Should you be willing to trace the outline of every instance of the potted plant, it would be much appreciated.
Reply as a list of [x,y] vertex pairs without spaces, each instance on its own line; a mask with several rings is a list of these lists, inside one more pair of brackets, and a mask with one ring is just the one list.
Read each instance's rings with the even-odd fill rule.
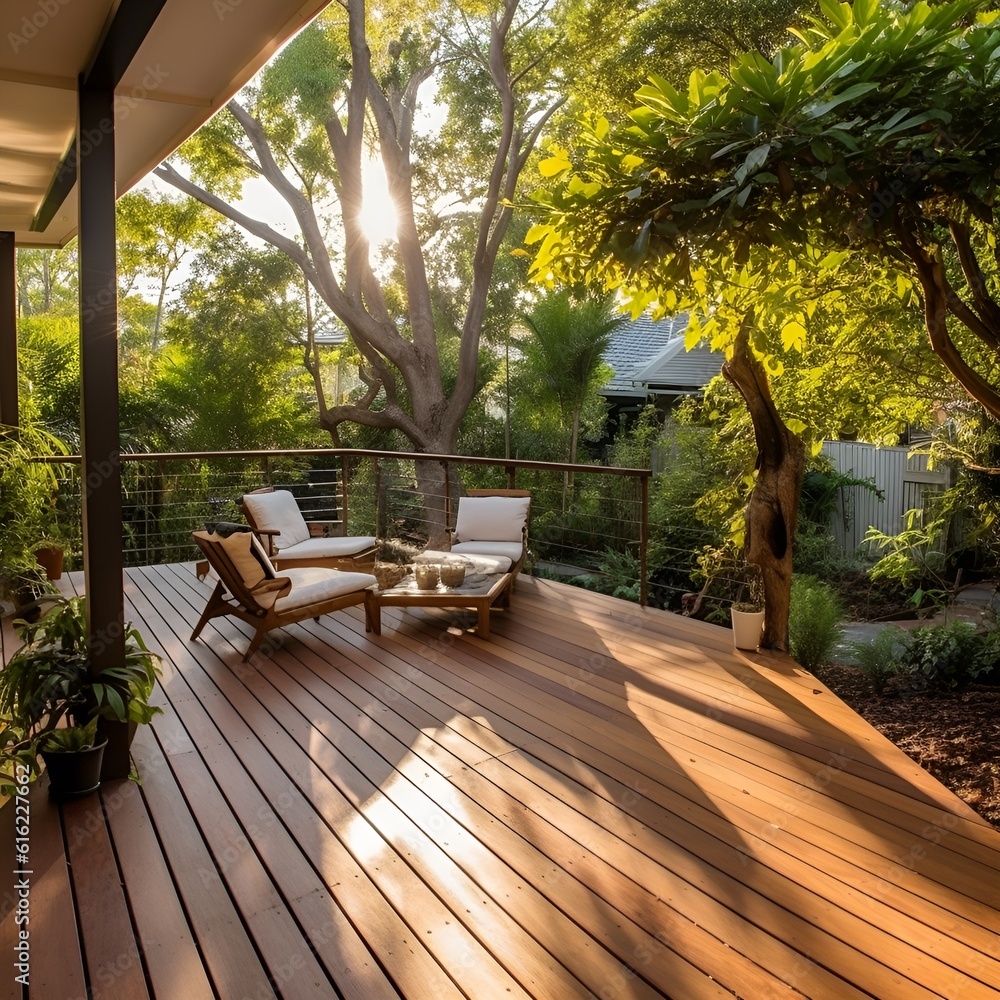
[[754,564],[746,564],[740,598],[731,605],[731,620],[735,647],[739,649],[754,650],[758,648],[764,624],[764,591],[763,582],[759,567]]
[[15,427],[0,425],[0,525],[0,598],[20,610],[45,589],[43,574],[34,554],[38,544],[48,536],[56,536],[54,523],[59,479],[56,466],[36,459],[67,454],[68,449],[60,439],[37,425],[27,422],[22,426]]
[[53,532],[39,539],[35,544],[33,553],[36,561],[44,571],[45,579],[50,582],[59,580],[62,575],[67,544]]
[[53,597],[53,605],[37,622],[17,621],[15,625],[24,643],[0,674],[0,750],[5,766],[0,776],[0,790],[9,791],[20,768],[30,778],[39,774],[38,754],[42,752],[49,769],[52,795],[67,798],[93,791],[98,783],[91,772],[75,784],[62,784],[63,777],[71,778],[81,755],[87,756],[100,774],[100,757],[107,739],[98,732],[100,719],[136,724],[148,723],[160,709],[148,703],[159,671],[156,654],[149,651],[138,631],[128,625],[124,663],[91,675],[86,643],[85,606],[83,598]]

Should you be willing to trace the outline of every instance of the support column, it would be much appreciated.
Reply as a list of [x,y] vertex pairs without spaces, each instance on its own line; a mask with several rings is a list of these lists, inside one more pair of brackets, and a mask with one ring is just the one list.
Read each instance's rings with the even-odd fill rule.
[[[112,87],[93,87],[80,80],[77,138],[79,198],[79,237],[81,372],[81,436],[83,515],[83,544],[88,640],[93,673],[124,663],[123,555],[118,375],[118,339],[115,202],[116,198],[114,93]],[[125,724],[101,725],[109,737],[102,774],[103,778],[126,777],[130,768]]]
[[17,354],[17,299],[15,233],[4,231],[0,233],[0,423],[15,426],[19,423],[18,375]]

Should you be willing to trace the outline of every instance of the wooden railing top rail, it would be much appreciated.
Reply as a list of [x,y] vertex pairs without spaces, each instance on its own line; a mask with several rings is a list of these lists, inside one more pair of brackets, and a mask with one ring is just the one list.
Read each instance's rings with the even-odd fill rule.
[[[575,464],[516,459],[458,455],[444,455],[420,452],[384,451],[369,449],[346,449],[316,448],[312,449],[277,449],[229,451],[147,453],[121,453],[121,461],[209,460],[223,458],[271,458],[277,456],[302,457],[316,457],[325,456],[336,459],[355,457],[372,457],[492,466],[503,468],[532,469],[553,472],[593,473],[649,478],[652,474],[650,469],[586,464]],[[39,461],[56,464],[77,463],[82,459],[79,455],[39,457]]]

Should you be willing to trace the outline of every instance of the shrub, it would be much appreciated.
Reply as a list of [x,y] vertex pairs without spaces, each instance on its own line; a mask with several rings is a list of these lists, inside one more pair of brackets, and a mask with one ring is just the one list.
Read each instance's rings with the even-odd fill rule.
[[813,577],[796,575],[792,581],[789,623],[789,642],[791,655],[804,667],[811,671],[827,661],[842,632],[841,621],[843,614],[839,600],[831,587]]
[[932,689],[951,690],[962,687],[980,678],[990,680],[997,675],[997,663],[1000,658],[1000,638],[996,630],[989,632],[977,632],[974,626],[967,622],[955,622],[947,625],[933,626],[916,629],[908,634],[900,662],[901,668]]
[[870,642],[852,644],[851,649],[859,667],[866,676],[875,694],[881,696],[889,679],[899,671],[898,659],[903,640],[897,628],[885,628]]

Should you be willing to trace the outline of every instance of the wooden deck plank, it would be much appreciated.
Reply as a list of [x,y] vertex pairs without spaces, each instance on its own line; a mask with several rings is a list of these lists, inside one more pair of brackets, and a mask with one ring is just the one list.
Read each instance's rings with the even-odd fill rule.
[[[818,768],[829,770],[832,759],[839,764],[828,776],[835,791],[841,784],[858,797],[851,800],[851,806],[885,818],[887,814],[895,818],[898,825],[908,826],[906,837],[911,841],[914,833],[929,823],[938,823],[943,815],[940,808],[915,801],[910,795],[893,791],[852,774],[841,762],[849,763],[853,745],[845,740],[834,752],[829,749],[820,754],[802,756],[803,741],[795,742],[776,737],[772,728],[758,726],[755,712],[733,715],[726,703],[718,700],[705,702],[694,699],[687,707],[690,716],[697,718],[712,732],[713,739],[742,742],[752,738],[757,746],[751,745],[751,759],[757,761],[757,747],[764,745],[784,750],[779,759],[787,772],[789,758],[816,759]],[[988,861],[995,867],[995,851],[977,851],[976,843],[995,832],[978,815],[969,823],[965,822],[971,810],[960,801],[955,809],[946,808],[954,849]],[[669,715],[679,702],[683,707],[691,696],[661,669],[657,684],[662,696],[654,706]],[[955,805],[954,798],[912,762],[905,758],[905,766],[919,775],[919,783],[930,781],[937,786],[936,794],[943,795],[944,806]],[[898,750],[865,724],[860,735],[864,739],[866,729],[899,757]],[[572,694],[578,689],[587,691],[588,675],[586,682],[567,685]],[[643,699],[640,692],[634,701],[642,705]],[[766,679],[769,685],[774,683],[773,675]],[[481,655],[488,658],[489,652],[483,651]]]
[[62,805],[68,860],[71,870],[81,936],[89,973],[89,996],[96,1000],[124,996],[138,1000],[148,997],[144,971],[117,865],[98,795]]
[[[903,806],[916,801],[915,789],[919,789],[933,804],[954,806],[945,790],[932,777],[907,758],[899,759],[897,748],[873,729],[860,733],[855,723],[857,716],[831,694],[821,714],[801,696],[808,693],[813,703],[824,687],[811,678],[808,691],[798,682],[795,694],[784,685],[803,671],[787,659],[760,656],[761,666],[728,650],[712,658],[723,669],[705,672],[702,661],[687,667],[675,663],[676,647],[671,646],[669,655],[670,673],[659,672],[656,682],[664,687],[656,692],[668,705],[671,699],[696,694],[703,696],[702,708],[722,710],[748,732],[762,732],[767,741],[798,749],[813,747],[822,755],[834,754],[845,757],[842,771],[904,793]],[[589,689],[608,685],[612,691],[621,683],[622,675],[637,670],[648,677],[648,668],[664,664],[663,650],[637,636],[634,629],[620,635],[579,628],[578,622],[572,640],[587,641],[588,656],[601,656],[600,670],[588,669],[585,682]],[[529,610],[524,615],[539,623],[526,634],[523,621],[518,621],[518,644],[547,653],[554,647],[551,637],[561,631]],[[966,817],[980,827],[985,822],[966,805]],[[671,674],[678,674],[681,682],[670,684]],[[552,657],[558,671],[564,660]],[[837,723],[850,725],[846,734]],[[906,775],[897,773],[901,765]]]
[[[600,899],[581,899],[573,906],[573,888],[536,849],[536,845],[515,835],[492,843],[486,832],[500,836],[494,813],[482,808],[481,801],[457,793],[466,791],[454,776],[436,781],[423,756],[424,741],[420,727],[405,725],[399,715],[400,704],[369,704],[361,711],[317,674],[322,661],[304,657],[302,668],[284,665],[285,676],[276,675],[268,679],[303,711],[313,711],[312,703],[331,712],[327,728],[343,758],[331,758],[329,774],[367,763],[374,752],[397,761],[399,778],[383,784],[384,794],[373,788],[366,805],[384,815],[387,799],[415,822],[423,822],[422,836],[399,846],[411,853],[429,854],[423,838],[433,839],[439,849],[448,853],[513,918],[505,922],[502,936],[483,938],[506,955],[537,996],[578,998],[584,982],[593,990],[625,973],[627,966],[594,946],[581,913],[601,908]],[[534,940],[526,939],[525,931],[552,953],[562,950],[576,979],[552,978],[554,960],[537,955],[534,965],[525,966],[525,959],[535,955]],[[672,968],[670,979],[677,985],[684,981],[691,997],[716,991],[692,970]],[[547,894],[557,893],[559,904],[584,923],[583,929],[550,904],[535,886],[548,881]],[[637,926],[629,932],[647,938],[646,947],[659,949],[657,940]],[[617,943],[622,949],[635,948],[635,938],[619,935]],[[615,930],[623,921],[619,914],[609,914],[605,923]],[[460,893],[451,905],[463,905]],[[638,981],[633,991],[636,996],[642,995]],[[667,961],[662,962],[660,971],[666,974]]]
[[[30,921],[26,928],[30,935],[30,994],[33,1000],[62,1000],[84,996],[87,989],[82,952],[59,807],[48,799],[48,778],[43,775],[31,789],[29,797],[30,809]],[[2,811],[13,810],[13,803],[8,803]]]
[[[920,824],[901,824],[900,815],[886,808],[879,809],[874,795],[862,795],[860,789],[867,787],[858,779],[843,778],[839,755],[816,759],[793,754],[771,759],[786,772],[782,775],[759,767],[761,756],[751,744],[748,753],[742,750],[743,742],[731,743],[734,729],[723,712],[710,717],[700,716],[691,709],[661,708],[669,701],[663,700],[658,709],[644,710],[643,698],[629,701],[629,712],[645,724],[644,728],[667,743],[684,745],[684,738],[677,736],[676,720],[685,713],[693,726],[700,724],[703,734],[701,752],[689,745],[704,760],[725,752],[733,754],[726,766],[743,755],[755,783],[779,790],[795,799],[815,795],[817,778],[824,788],[824,795],[817,801],[833,803],[826,818],[826,824],[845,827],[846,834],[859,826],[843,819],[844,806],[848,806],[853,814],[873,809],[888,825],[881,831],[890,844],[895,840],[897,853],[906,854],[915,835],[927,837],[921,833],[930,822],[940,836],[949,833],[952,848],[949,854],[949,882],[954,884],[954,852],[963,851],[977,862],[968,864],[968,889],[974,894],[992,893],[991,906],[998,900],[989,869],[995,870],[996,858],[974,842],[967,842],[954,831],[960,827],[960,820],[938,810],[921,818]],[[574,691],[564,696],[568,704],[578,703],[586,715],[587,705]],[[927,845],[928,858],[935,856],[933,839]],[[924,859],[923,866],[927,870],[932,863]],[[984,860],[989,868],[981,867]]]
[[[745,853],[735,852],[730,861],[730,873],[728,883],[725,874],[717,869],[709,876],[705,868],[706,858],[688,858],[687,867],[678,871],[676,857],[672,858],[675,874],[700,882],[707,891],[720,891],[723,899],[728,895],[738,899],[742,891],[741,876],[749,862]],[[886,991],[910,990],[912,996],[934,996],[916,983],[900,980],[876,963],[869,962],[861,974],[857,968],[847,974],[863,979],[880,981]],[[772,911],[772,926],[783,931],[786,937],[790,936],[789,927],[794,928],[797,919],[780,906]],[[838,949],[839,945],[836,935],[823,938],[816,948],[826,964],[830,963],[827,952]],[[608,839],[592,841],[592,855],[605,858],[613,848],[614,836],[609,844]],[[701,908],[688,915],[700,924],[711,924],[711,917],[705,908],[706,901],[702,899],[697,902]],[[799,924],[801,937],[805,941],[816,937],[814,923],[802,920]],[[785,887],[786,901],[799,895],[808,902],[812,895],[801,891],[793,882]],[[845,960],[857,962],[860,958],[854,948],[841,949]],[[538,810],[550,816],[558,812],[559,803],[551,802]],[[764,880],[773,879],[773,873],[766,868],[756,874]],[[879,937],[881,933],[864,922],[860,928]],[[642,868],[644,858],[632,857],[632,866]],[[560,826],[572,821],[572,813],[562,815]],[[937,970],[940,975],[950,979],[951,970],[944,968]],[[841,984],[839,995],[836,987],[828,996],[843,995],[844,988]],[[508,774],[503,780],[504,787],[511,787],[511,779]],[[586,843],[586,834],[577,833],[576,839]],[[619,818],[608,823],[612,827],[622,825]],[[788,968],[787,955],[783,962],[777,963],[778,967]],[[725,938],[731,945],[732,931],[730,927]],[[888,937],[885,941],[892,947],[899,943]],[[841,912],[841,919],[849,920],[851,915]],[[754,940],[755,949],[759,952],[760,940]],[[635,830],[628,830],[630,837],[638,836]],[[766,905],[767,900],[758,900],[757,906]],[[697,837],[697,831],[688,831],[688,840],[693,832]],[[667,860],[661,859],[661,863],[668,864]],[[720,882],[725,888],[719,890]]]
[[[198,744],[218,743],[211,759],[212,775],[223,777],[227,795],[231,800],[242,790],[251,797],[244,806],[247,817],[258,819],[247,835],[259,848],[268,849],[267,838],[283,842],[269,847],[276,866],[282,859],[291,864],[300,856],[283,823],[293,826],[298,842],[321,868],[325,882],[298,870],[292,874],[304,880],[291,887],[291,896],[298,902],[313,902],[309,889],[335,887],[351,901],[357,918],[378,927],[375,945],[383,950],[387,968],[393,954],[405,956],[405,962],[395,969],[408,996],[445,997],[455,991],[455,986],[432,957],[432,951],[448,947],[451,932],[444,923],[436,930],[431,926],[435,903],[431,896],[423,896],[424,910],[418,906],[420,929],[405,928],[390,910],[379,890],[395,893],[417,892],[414,903],[420,899],[418,886],[390,864],[383,872],[372,855],[367,822],[350,832],[362,842],[352,846],[360,853],[368,852],[372,871],[367,873],[341,841],[328,837],[326,823],[341,807],[324,799],[316,804],[301,793],[300,784],[312,791],[319,776],[311,762],[304,758],[298,762],[301,773],[282,771],[257,740],[259,733],[279,738],[280,730],[270,727],[255,699],[252,706],[257,717],[252,731],[216,685],[231,675],[211,652],[205,659],[216,661],[205,670],[175,636],[161,636],[175,664],[182,665],[185,680],[200,697],[185,704],[185,725]],[[285,801],[279,822],[271,822],[265,798],[254,799],[240,757],[249,754],[255,781],[271,790],[270,802]],[[130,595],[149,620],[155,616],[142,588],[153,584],[145,577]],[[208,701],[213,705],[212,718],[224,723],[232,746],[218,736],[199,703]],[[234,650],[232,659],[239,664],[237,672],[245,676],[254,669],[243,666]],[[158,611],[171,615],[159,590]],[[464,940],[454,953],[463,955],[470,942]],[[490,973],[489,963],[483,963],[482,976]],[[379,968],[369,960],[368,967],[375,975]],[[373,984],[367,984],[369,995],[375,995]],[[220,620],[212,624],[226,628],[228,624]],[[504,979],[496,968],[496,984]],[[382,883],[368,881],[372,873]],[[345,954],[345,968],[353,968]],[[327,922],[331,919],[327,902]]]
[[[732,650],[729,630],[692,621],[677,615],[663,614],[635,609],[642,618],[642,631],[652,636],[660,635],[674,641],[677,631],[700,625],[699,635],[707,629],[723,637],[723,654],[741,665],[737,673],[728,672],[733,682],[752,690],[757,687],[759,674],[766,670],[766,679],[780,699],[781,689],[792,696],[793,701],[784,700],[784,705],[794,711],[797,703],[824,692],[825,685],[785,656],[768,654],[748,654]],[[877,758],[891,770],[904,765],[908,780],[921,784],[932,794],[940,794],[941,786],[922,769],[904,756],[901,761],[898,748],[871,727],[857,727],[857,714],[826,690],[832,703],[823,705],[821,722],[836,732],[839,725],[846,724],[851,732],[851,745],[864,746],[866,756]],[[551,634],[554,630],[552,619],[574,622],[586,603],[595,596],[578,590],[558,601],[545,603],[546,615],[542,617],[537,613],[538,602],[530,603],[522,616],[536,623],[536,628],[544,634]],[[601,627],[608,619],[608,615],[585,614],[582,619],[604,638],[611,638],[648,656],[662,655],[662,650],[647,642],[637,641],[635,630],[620,632]],[[989,824],[962,802],[958,809],[977,827],[990,831]],[[718,685],[720,673],[699,671],[708,685]],[[895,804],[903,808],[913,800],[912,787],[907,786],[907,795]],[[675,641],[670,646],[671,661],[677,658],[679,649]],[[946,798],[947,809],[954,813],[954,803]],[[536,581],[539,587],[544,589],[546,581]],[[699,678],[688,675],[686,679],[697,682]],[[808,736],[800,742],[808,744],[812,738]],[[697,656],[693,662],[697,669]]]
[[[420,866],[423,877],[453,896],[452,907],[458,915],[473,915],[482,907],[478,888],[463,897],[462,888],[454,874],[437,873],[429,862],[435,859],[428,840],[453,853],[462,839],[460,827],[447,824],[446,815],[409,780],[383,781],[384,795],[357,768],[362,762],[370,766],[372,774],[385,770],[366,741],[373,739],[372,729],[366,729],[364,740],[358,738],[345,747],[346,728],[359,713],[348,710],[342,726],[334,722],[322,727],[331,738],[331,753],[315,755],[331,777],[337,775],[364,814],[376,815],[392,830],[400,852]],[[536,995],[548,997],[580,997],[583,989],[578,981],[566,979],[550,956],[538,953],[529,965],[535,950],[516,925],[509,921],[497,927],[477,926],[477,934],[495,948],[503,960],[516,963]],[[530,884],[518,882],[508,870],[499,877],[498,905],[516,903],[517,916],[535,921],[535,930],[542,930],[554,944],[561,939],[566,951],[577,964],[586,963],[593,944],[571,923],[552,929],[542,914],[543,927],[538,925],[538,916],[525,899],[533,893]],[[283,670],[267,671],[267,680],[300,704],[299,719],[323,717],[302,689],[288,684]],[[493,859],[480,849],[471,860],[460,853],[460,863],[480,880]],[[248,677],[246,682],[275,711],[274,693],[262,678]],[[622,965],[606,961],[596,976],[605,983],[624,973]],[[294,713],[282,712],[282,723],[293,736],[297,729],[307,738],[310,730],[298,724]],[[407,755],[406,744],[389,747],[384,742],[379,750],[389,761]],[[330,674],[329,664],[318,656],[304,657],[318,673]],[[468,850],[479,846],[466,835],[464,842]],[[389,800],[400,805],[394,813]],[[300,674],[314,678],[304,667]],[[422,823],[422,830],[414,831],[413,827]],[[347,665],[338,656],[338,666]],[[650,940],[650,946],[658,947],[656,940]]]
[[[520,580],[512,610],[495,616],[490,641],[447,631],[462,613],[384,610],[385,634],[371,637],[355,609],[274,633],[271,654],[240,664],[248,630],[243,623],[217,619],[196,644],[187,636],[208,594],[187,566],[129,570],[129,615],[170,655],[161,695],[168,713],[140,735],[134,754],[146,777],[133,824],[108,813],[128,896],[151,886],[126,854],[152,858],[157,895],[174,896],[166,928],[190,937],[180,945],[220,997],[259,995],[219,974],[229,947],[247,949],[262,995],[299,995],[276,971],[266,934],[307,949],[328,996],[485,997],[755,998],[983,998],[1000,996],[999,834],[788,659],[734,653],[728,631],[546,581]],[[334,960],[309,931],[332,905],[346,935]],[[201,902],[230,912],[229,939],[214,953]],[[152,994],[168,996],[168,987],[147,954]],[[195,886],[183,869],[193,865],[211,885]],[[129,933],[143,933],[141,906]],[[369,975],[385,988],[364,992]]]
[[[666,948],[654,937],[650,936],[643,942],[640,936],[642,954],[658,955],[657,974],[684,989],[683,996],[717,996],[718,987],[700,974],[696,974],[682,959],[680,965],[674,965],[667,958]],[[586,962],[593,947],[573,947],[573,941],[580,933],[574,934],[572,926],[551,928],[538,926],[538,915],[533,913],[530,906],[522,905],[516,908],[517,915],[528,922],[535,921],[534,929],[548,936],[549,941],[556,946],[561,939],[566,953],[571,956],[577,967]],[[587,977],[600,989],[629,972],[627,966],[620,963],[605,963],[595,963],[589,968],[579,968],[579,974]],[[432,807],[429,812],[430,819],[429,830],[441,839],[442,835],[450,845],[456,837],[453,830],[434,829],[444,823],[444,814],[441,809]],[[358,739],[338,766],[338,771],[343,769],[348,757],[352,759],[364,755],[367,741],[376,740],[372,727],[365,727],[364,741]],[[528,896],[532,887],[527,883],[519,883],[509,876],[502,887],[508,897]],[[536,995],[545,997],[565,995],[581,996],[579,984],[569,995],[555,989],[551,983],[537,984],[543,988]],[[382,743],[381,752],[391,758],[406,750],[408,744],[401,742],[390,748],[387,740]],[[469,864],[481,878],[484,864],[489,857],[480,851]],[[410,782],[392,782],[390,788],[394,796],[406,799],[401,790],[404,786],[416,787]],[[579,911],[584,912],[602,907],[599,899],[584,899]],[[316,656],[310,664],[322,674],[330,674],[329,666]],[[626,939],[618,942],[627,954],[637,947],[636,939]],[[623,920],[620,913],[611,913],[606,924],[613,929]],[[496,939],[507,950],[516,944],[516,938],[503,937]],[[415,814],[428,814],[429,803],[425,802],[414,809]],[[426,847],[418,844],[407,848],[408,853],[426,852]],[[345,727],[350,724],[352,711],[347,708],[341,721]],[[336,728],[338,745],[344,741],[344,730],[339,724]],[[511,840],[519,842],[521,853],[529,846],[518,835]],[[561,896],[567,893],[568,885],[560,881],[557,893]],[[632,980],[633,994],[639,997],[637,990],[641,984],[638,980]],[[426,769],[420,768],[420,781],[427,782]],[[310,676],[307,670],[298,671],[298,677]],[[348,664],[344,661],[337,664],[343,669]],[[760,995],[781,995],[768,991]],[[552,868],[549,862],[546,866],[551,876]],[[410,735],[419,735],[419,730],[413,730]],[[240,627],[235,623],[230,623],[230,627]],[[396,823],[391,823],[391,827],[396,830]],[[546,920],[543,912],[540,919]],[[320,682],[321,693],[324,685]]]
[[[536,801],[530,808],[515,795],[507,793],[512,777],[503,768],[518,752],[507,748],[500,757],[452,730],[454,722],[446,709],[437,718],[432,740],[415,741],[416,720],[408,731],[403,719],[387,719],[400,740],[418,748],[418,769],[425,787],[438,787],[438,798],[446,802],[448,784],[466,793],[463,799],[449,804],[449,809],[494,851],[514,860],[525,878],[542,887],[552,903],[575,915],[599,938],[601,926],[592,926],[578,914],[604,912],[606,925],[624,927],[623,918],[613,916],[612,905],[624,916],[653,928],[654,940],[643,947],[660,953],[656,973],[663,972],[663,988],[676,978],[664,968],[663,941],[670,940],[671,946],[695,963],[706,960],[718,941],[668,906],[667,901],[604,862],[608,853],[601,857],[580,848],[573,823],[554,823],[538,810],[536,793],[529,796]],[[386,713],[373,694],[401,715],[405,700],[395,688],[382,686],[380,670],[368,674],[342,669],[346,676],[330,680],[338,689],[356,687],[355,704],[369,703],[365,710],[386,724]],[[733,964],[738,967],[742,987],[759,996],[780,995],[780,987],[756,965],[736,957]],[[418,685],[408,686],[405,696],[418,720],[434,703]],[[607,942],[625,956],[635,944],[612,939]],[[753,940],[758,952],[767,951],[769,942],[756,933]],[[850,988],[839,982],[831,996],[850,996]],[[489,780],[490,765],[502,766],[500,777]],[[735,919],[728,928],[738,937],[742,927]],[[796,956],[784,949],[781,958],[786,964]],[[585,877],[588,866],[596,871]],[[728,937],[730,947],[739,947]]]
[[140,947],[154,996],[182,996],[187,1000],[213,1000],[214,994],[169,870],[158,843],[138,785],[134,781],[123,780],[101,788],[101,798],[133,915]]
[[206,973],[220,997],[268,997],[272,992],[266,973],[244,925],[238,910],[218,872],[218,868],[195,822],[152,731],[147,728],[138,731],[132,746],[132,755],[143,781],[143,794],[160,843],[178,889],[179,898],[189,916],[199,951],[204,957]]
[[[47,799],[47,777],[43,777],[29,789],[26,811],[23,801],[19,811],[14,799],[5,800],[0,807],[0,863],[3,873],[0,897],[0,946],[5,959],[0,978],[0,996],[20,999],[27,994],[23,983],[24,971],[15,965],[21,960],[14,946],[23,947],[22,931],[27,935],[27,979],[32,997],[44,1000],[61,1000],[86,994],[86,982],[58,807]],[[27,823],[27,855],[22,863],[15,853],[16,836],[25,834],[25,819]]]
[[[781,813],[765,811],[756,814],[752,811],[758,802],[757,795],[749,796],[724,781],[707,782],[703,771],[697,781],[711,793],[710,797],[718,809],[728,798],[733,806],[726,812],[725,820],[738,826],[748,836],[757,841],[764,837],[774,840],[789,836],[798,812],[806,811],[807,803],[788,802]],[[683,798],[686,781],[670,781],[676,771],[662,769],[660,774],[669,787],[653,779],[643,782],[641,800],[637,795],[632,784],[626,784],[634,775],[608,755],[594,759],[604,774],[610,776],[616,787],[610,795],[606,789],[608,778],[588,782],[590,793],[604,796],[613,801],[633,801],[638,806],[648,800],[690,819],[698,805]],[[930,921],[934,927],[942,920],[957,926],[959,935],[974,945],[981,944],[996,932],[997,911],[942,886],[938,898],[943,907],[952,907],[931,912]],[[578,744],[570,747],[571,754],[553,753],[549,744],[536,740],[530,747],[531,752],[567,774],[581,775],[577,764],[587,756]],[[887,860],[881,857],[873,857],[868,867],[850,867],[856,877],[848,882],[877,887],[882,895],[889,892],[886,876]],[[784,849],[794,856],[807,856],[809,847],[820,833],[828,832],[821,813],[815,824],[799,831],[799,840]],[[827,839],[829,853],[820,861],[824,870],[843,868],[844,864],[839,855],[840,840],[831,833]],[[895,865],[894,883],[925,890],[938,888],[915,878],[908,868]],[[530,742],[534,737],[509,724],[514,742]],[[973,915],[984,922],[986,929],[962,917],[957,919],[954,912],[971,910]],[[908,907],[905,902],[898,907],[906,912]],[[781,837],[784,827],[789,827],[789,833]],[[711,820],[712,813],[703,813]],[[775,820],[783,821],[780,828]],[[679,794],[671,796],[670,789]]]

